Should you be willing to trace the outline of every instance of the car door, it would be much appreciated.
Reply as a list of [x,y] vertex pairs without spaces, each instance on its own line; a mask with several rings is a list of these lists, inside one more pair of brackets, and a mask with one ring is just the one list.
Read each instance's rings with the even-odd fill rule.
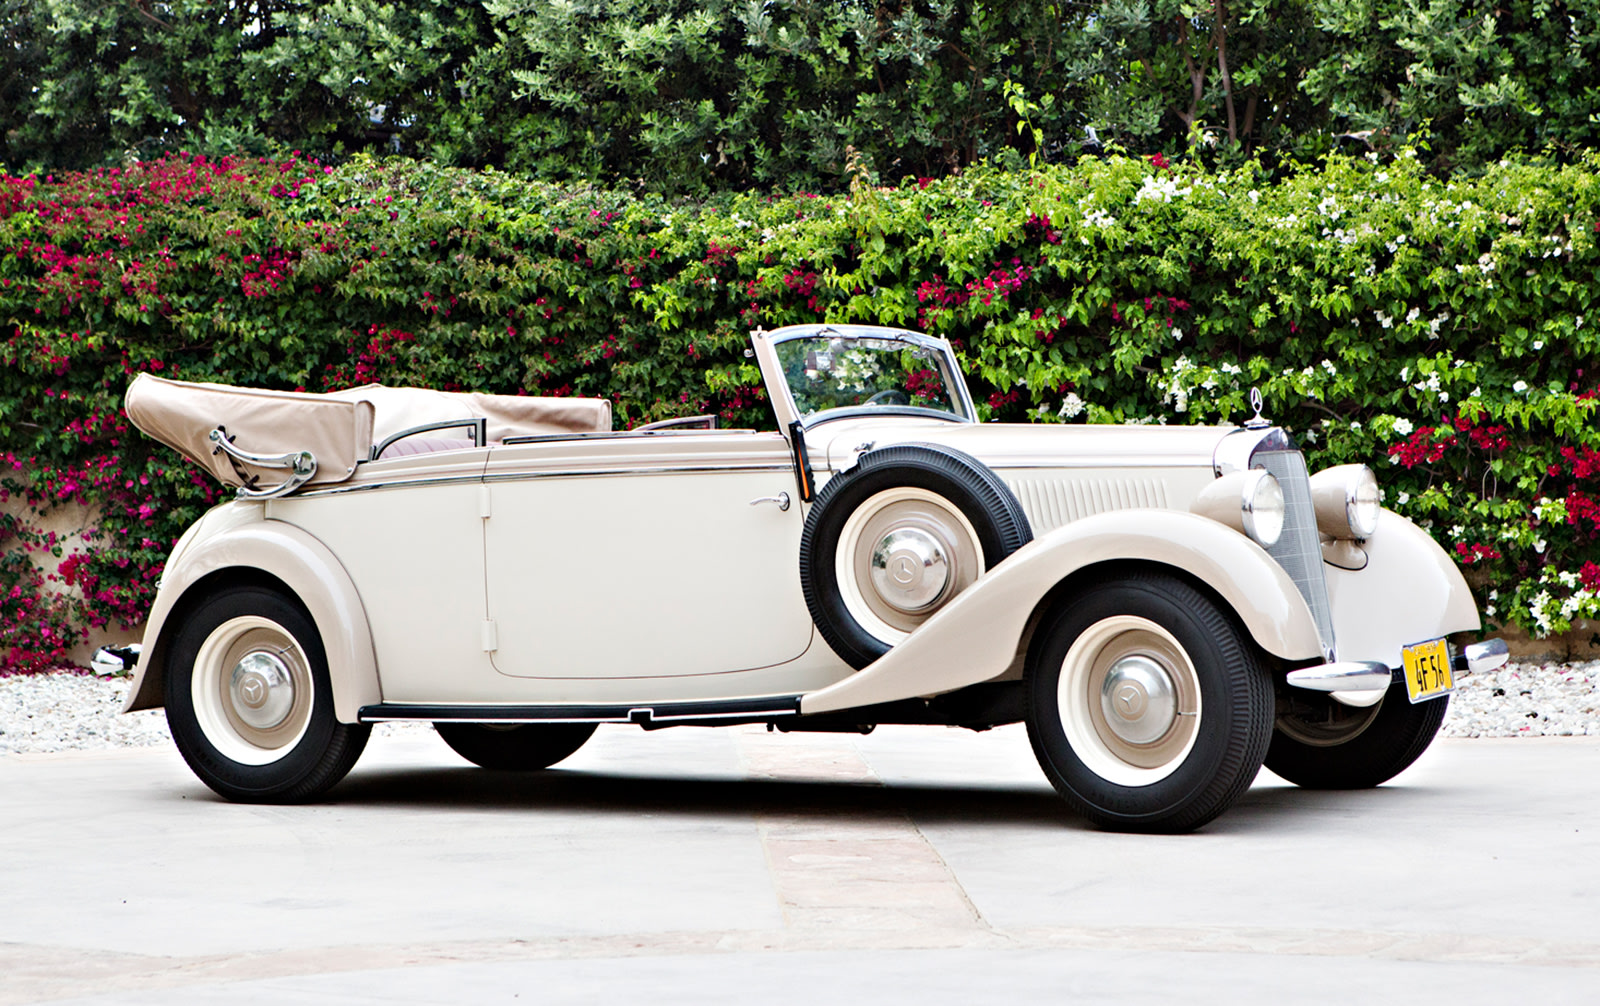
[[804,514],[792,498],[796,489],[787,444],[779,435],[729,431],[628,434],[515,444],[492,449],[485,479],[484,544],[488,622],[486,633],[494,667],[504,675],[538,678],[653,678],[735,672],[779,665],[805,653],[813,627],[798,583],[797,558]]

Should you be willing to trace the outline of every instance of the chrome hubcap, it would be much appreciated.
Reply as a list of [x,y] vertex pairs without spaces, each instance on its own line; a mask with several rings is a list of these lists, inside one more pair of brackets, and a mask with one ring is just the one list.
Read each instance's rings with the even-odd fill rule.
[[1144,655],[1134,655],[1119,660],[1108,669],[1101,687],[1100,702],[1106,725],[1118,738],[1130,744],[1140,745],[1154,743],[1167,734],[1178,716],[1177,692],[1171,677],[1162,666]]
[[1113,615],[1087,626],[1069,647],[1063,659],[1057,690],[1058,713],[1068,744],[1086,768],[1110,783],[1127,786],[1147,786],[1172,774],[1188,756],[1198,736],[1202,711],[1199,677],[1194,664],[1176,638],[1160,624],[1138,615]]
[[939,541],[926,531],[913,527],[900,527],[891,531],[880,540],[873,551],[870,564],[872,585],[883,601],[898,610],[910,613],[924,610],[941,600],[951,580],[950,561]]
[[294,638],[278,623],[263,616],[245,615],[227,620],[213,630],[199,648],[191,675],[190,689],[194,712],[203,733],[220,755],[246,765],[268,765],[282,758],[294,749],[309,728],[316,693],[307,655]]
[[984,573],[985,568],[979,535],[957,506],[936,493],[916,487],[897,487],[873,495],[858,506],[842,529],[835,559],[835,569],[842,600],[850,614],[864,630],[891,646],[898,643]]
[[294,708],[295,686],[291,671],[278,654],[265,651],[255,651],[244,656],[234,667],[230,676],[229,689],[235,713],[247,726],[260,730],[270,730],[283,722]]

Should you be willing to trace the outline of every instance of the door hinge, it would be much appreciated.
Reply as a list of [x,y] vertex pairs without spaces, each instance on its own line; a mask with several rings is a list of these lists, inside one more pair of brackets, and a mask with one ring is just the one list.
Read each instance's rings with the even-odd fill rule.
[[815,494],[815,480],[810,466],[802,422],[796,421],[790,424],[790,440],[793,462],[798,485],[800,502],[810,503],[813,499]]
[[481,485],[479,495],[479,517],[485,519],[490,518],[492,514],[492,489],[487,485]]
[[485,652],[493,653],[498,650],[497,629],[497,622],[492,619],[486,619],[482,624],[482,647]]

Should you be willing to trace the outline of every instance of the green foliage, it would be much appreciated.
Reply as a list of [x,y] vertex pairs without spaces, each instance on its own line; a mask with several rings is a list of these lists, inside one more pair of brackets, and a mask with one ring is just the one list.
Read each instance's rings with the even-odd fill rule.
[[1571,160],[1596,141],[1591,113],[1600,94],[1600,0],[1353,0],[1085,0],[1071,3],[932,0],[616,0],[492,0],[471,4],[418,0],[0,0],[0,163],[19,171],[90,167],[182,150],[221,154],[305,150],[334,161],[356,151],[399,152],[453,166],[492,166],[555,181],[603,178],[677,195],[747,189],[841,191],[849,182],[848,150],[882,178],[933,177],[992,159],[1015,165],[1071,161],[1084,152],[1191,153],[1219,166],[1309,162],[1331,149],[1389,149],[1424,135],[1431,168],[1480,168],[1517,149]]
[[[1120,157],[1030,170],[975,169],[947,180],[881,188],[859,167],[849,197],[726,195],[695,203],[363,156],[336,169],[301,160],[173,158],[84,174],[0,179],[0,486],[38,511],[76,501],[104,512],[85,549],[65,554],[64,581],[33,583],[16,563],[0,564],[0,639],[32,638],[16,624],[76,627],[142,618],[167,549],[219,492],[206,478],[128,429],[119,400],[134,372],[316,391],[375,380],[507,393],[609,396],[620,425],[711,411],[735,425],[771,425],[757,371],[743,355],[749,329],[812,321],[881,323],[931,330],[957,342],[985,418],[1041,422],[1212,422],[1245,419],[1248,388],[1262,388],[1269,416],[1300,436],[1314,466],[1361,460],[1378,467],[1391,506],[1423,522],[1466,568],[1490,614],[1546,633],[1600,613],[1600,431],[1597,423],[1600,160],[1563,168],[1506,163],[1472,179],[1441,183],[1408,152],[1380,163],[1342,158],[1274,183],[1253,163],[1225,170]],[[14,521],[6,540],[60,552],[62,545]],[[41,593],[66,587],[68,608]]]
[[1303,92],[1330,110],[1341,129],[1373,133],[1369,142],[1384,146],[1418,134],[1427,135],[1441,166],[1479,166],[1511,150],[1550,151],[1571,157],[1579,149],[1592,149],[1600,135],[1593,112],[1600,97],[1596,62],[1600,55],[1600,5],[1591,0],[1495,0],[1315,0],[1311,5],[1328,45],[1328,55],[1306,73]]

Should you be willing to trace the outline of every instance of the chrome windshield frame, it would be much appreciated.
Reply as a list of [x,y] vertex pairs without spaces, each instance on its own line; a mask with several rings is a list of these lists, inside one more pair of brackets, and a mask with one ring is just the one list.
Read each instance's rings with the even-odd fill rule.
[[[862,411],[855,407],[830,409],[807,416],[801,416],[777,353],[777,346],[794,340],[834,337],[844,339],[863,339],[901,343],[937,354],[942,360],[954,403],[963,414],[941,413],[941,418],[960,423],[977,423],[977,413],[953,347],[946,339],[897,328],[862,325],[812,324],[786,327],[768,332],[760,329],[752,332],[753,353],[760,367],[780,430],[787,431],[793,422],[807,428],[838,418],[861,417]],[[872,410],[871,415],[889,417],[911,415],[930,417],[936,410],[890,406]]]

